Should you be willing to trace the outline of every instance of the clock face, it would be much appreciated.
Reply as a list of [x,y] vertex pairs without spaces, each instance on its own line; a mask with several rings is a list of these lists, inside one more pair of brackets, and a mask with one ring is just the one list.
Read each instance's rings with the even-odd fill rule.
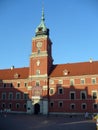
[[37,42],[36,46],[38,47],[42,47],[42,42]]

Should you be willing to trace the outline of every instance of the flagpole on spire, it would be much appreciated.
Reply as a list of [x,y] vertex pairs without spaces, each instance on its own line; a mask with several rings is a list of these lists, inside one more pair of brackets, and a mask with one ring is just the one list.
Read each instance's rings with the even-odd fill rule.
[[41,20],[44,21],[45,20],[44,13],[44,1],[42,0],[42,16]]

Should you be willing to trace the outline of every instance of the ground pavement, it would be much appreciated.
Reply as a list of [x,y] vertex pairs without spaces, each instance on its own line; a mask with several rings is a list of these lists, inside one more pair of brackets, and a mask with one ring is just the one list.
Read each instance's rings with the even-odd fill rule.
[[58,130],[96,130],[96,125],[95,121],[91,120],[87,120],[80,116],[71,117],[67,116],[68,117],[56,116],[50,116],[34,115],[27,115],[19,114],[21,115],[17,114],[9,114],[6,116],[2,115],[0,118],[0,130],[55,130],[53,129]]

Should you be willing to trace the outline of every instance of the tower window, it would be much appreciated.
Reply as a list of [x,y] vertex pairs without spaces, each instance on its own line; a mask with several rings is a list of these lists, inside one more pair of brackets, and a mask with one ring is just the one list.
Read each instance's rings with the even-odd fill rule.
[[39,26],[38,31],[42,31],[42,27],[40,27]]
[[40,54],[40,49],[38,49],[38,54]]
[[40,75],[40,70],[36,70],[36,75]]
[[40,81],[36,81],[36,86],[40,86]]

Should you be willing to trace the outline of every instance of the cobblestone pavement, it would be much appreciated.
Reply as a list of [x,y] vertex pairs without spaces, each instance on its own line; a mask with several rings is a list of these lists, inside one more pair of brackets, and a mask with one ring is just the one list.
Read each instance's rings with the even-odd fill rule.
[[96,125],[95,121],[91,120],[86,120],[82,117],[76,116],[78,117],[68,117],[52,116],[47,116],[49,117],[45,116],[35,115],[30,115],[8,114],[5,118],[4,115],[1,117],[0,118],[0,130],[55,130],[53,129],[58,130],[96,130]]

